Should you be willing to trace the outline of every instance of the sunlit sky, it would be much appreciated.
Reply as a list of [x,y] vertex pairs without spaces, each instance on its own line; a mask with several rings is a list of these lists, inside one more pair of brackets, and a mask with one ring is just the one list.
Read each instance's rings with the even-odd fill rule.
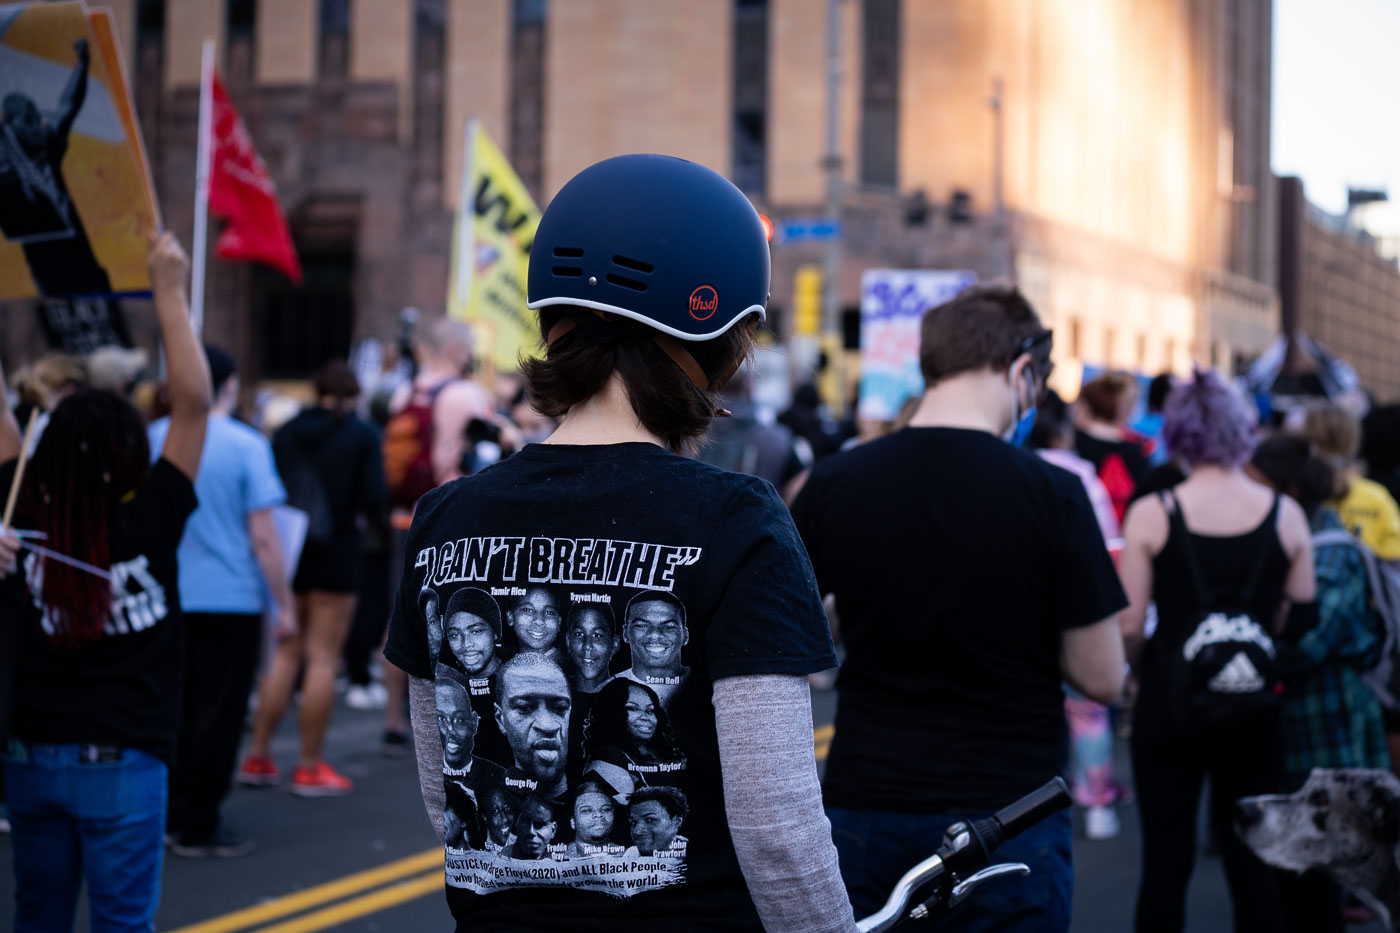
[[1346,208],[1346,187],[1387,187],[1392,200],[1400,201],[1400,0],[1275,0],[1272,164],[1276,174],[1302,176],[1309,201],[1337,214]]

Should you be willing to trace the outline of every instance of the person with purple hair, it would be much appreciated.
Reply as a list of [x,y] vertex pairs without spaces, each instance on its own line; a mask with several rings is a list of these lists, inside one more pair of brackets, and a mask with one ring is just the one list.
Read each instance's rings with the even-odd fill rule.
[[[1172,659],[1206,611],[1229,609],[1241,623],[1257,620],[1277,637],[1285,621],[1303,625],[1316,608],[1309,524],[1300,505],[1250,478],[1243,469],[1255,446],[1255,416],[1246,402],[1213,371],[1198,371],[1167,398],[1162,432],[1170,454],[1186,466],[1187,478],[1172,491],[1138,500],[1126,514],[1121,575],[1131,603],[1121,620],[1130,661],[1138,665],[1140,685],[1132,748],[1143,840],[1143,866],[1137,904],[1136,931],[1183,931],[1185,895],[1194,861],[1196,816],[1205,775],[1212,783],[1211,818],[1219,840],[1233,902],[1235,931],[1264,931],[1284,928],[1274,872],[1254,857],[1228,827],[1235,802],[1244,795],[1274,792],[1280,776],[1282,742],[1276,715],[1232,734],[1207,737],[1176,714],[1188,686],[1169,674]],[[1143,644],[1147,606],[1156,601],[1158,628]],[[1209,605],[1201,606],[1201,591],[1209,595]]]

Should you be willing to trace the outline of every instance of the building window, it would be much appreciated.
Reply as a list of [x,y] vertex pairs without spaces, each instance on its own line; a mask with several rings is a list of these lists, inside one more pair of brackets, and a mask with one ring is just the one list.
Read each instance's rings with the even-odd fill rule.
[[539,201],[543,177],[544,89],[544,67],[547,30],[547,0],[515,0],[513,14],[511,72],[510,155],[513,166],[532,195]]
[[732,174],[734,183],[751,196],[762,197],[766,188],[766,152],[769,12],[767,0],[735,0],[733,97]]
[[256,0],[228,0],[226,11],[227,15],[227,30],[229,37],[249,36],[253,34],[256,24],[256,13],[257,5]]
[[1165,343],[1165,364],[1164,369],[1169,372],[1175,370],[1176,344],[1175,340],[1168,338]]
[[442,162],[443,156],[446,31],[446,0],[416,0],[414,23],[414,55],[412,113],[413,148],[412,153],[413,190],[415,202],[424,206],[439,206],[442,202]]
[[319,44],[320,48],[319,73],[326,77],[344,77],[347,71],[350,24],[350,0],[320,0],[319,13]]
[[513,17],[516,25],[529,24],[544,24],[547,8],[547,0],[514,0]]
[[1076,360],[1082,360],[1081,349],[1081,322],[1076,318],[1071,318],[1069,322],[1070,330],[1070,357]]
[[1114,354],[1116,342],[1116,330],[1112,327],[1107,327],[1104,332],[1103,355],[1103,363],[1106,369],[1112,366],[1115,358]]
[[304,279],[301,286],[294,286],[280,274],[263,267],[254,267],[254,293],[259,294],[262,373],[266,379],[307,379],[327,360],[348,358],[354,327],[353,283],[355,267],[354,253],[343,249],[309,253],[303,249],[300,253]]
[[[162,91],[166,8],[164,0],[139,0],[136,9],[135,36],[135,60],[132,64],[133,93],[137,110],[144,118],[141,127],[144,144],[153,161],[159,158],[160,151],[156,146],[156,130],[159,125],[163,99]],[[158,166],[153,164],[152,169],[158,172]]]
[[257,6],[257,0],[227,0],[226,13],[226,57],[225,68],[229,81],[234,84],[244,84],[252,80]]
[[440,33],[445,30],[446,22],[446,0],[416,0],[415,11],[416,28],[421,32],[425,31]]
[[898,137],[900,0],[864,0],[862,25],[863,43],[860,122],[860,171],[862,183],[894,188],[898,186]]
[[165,24],[165,0],[139,0],[136,12],[136,28],[138,37],[156,35],[163,35]]
[[1136,365],[1139,372],[1145,372],[1147,364],[1146,360],[1147,356],[1147,338],[1145,334],[1138,334],[1136,338]]

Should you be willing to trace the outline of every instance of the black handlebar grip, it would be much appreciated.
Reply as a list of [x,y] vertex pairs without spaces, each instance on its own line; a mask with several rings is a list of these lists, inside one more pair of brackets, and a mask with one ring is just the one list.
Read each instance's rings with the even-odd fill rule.
[[1053,814],[1070,806],[1073,801],[1064,778],[1056,777],[1039,789],[1009,805],[995,814],[993,818],[1002,830],[1003,839],[1013,838],[1028,828]]
[[1049,816],[1069,806],[1072,801],[1067,784],[1062,778],[1057,777],[1039,789],[1009,805],[992,816],[967,823],[966,827],[971,840],[961,850],[946,846],[938,850],[948,870],[956,875],[966,875],[987,865],[996,849],[1007,840],[1014,837]]

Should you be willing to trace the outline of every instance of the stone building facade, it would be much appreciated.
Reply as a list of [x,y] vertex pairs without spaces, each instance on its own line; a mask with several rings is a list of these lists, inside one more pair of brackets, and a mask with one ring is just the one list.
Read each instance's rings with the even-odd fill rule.
[[[819,216],[824,194],[827,0],[108,0],[118,20],[166,223],[188,243],[191,224],[200,43],[212,38],[232,95],[277,183],[308,275],[300,290],[258,268],[212,261],[208,288],[207,335],[231,347],[252,375],[293,378],[365,335],[390,336],[401,307],[442,308],[464,126],[474,116],[508,154],[541,204],[586,164],[625,151],[659,151],[694,159],[729,175],[778,220]],[[1275,190],[1268,175],[1270,0],[844,0],[839,113],[844,231],[838,298],[853,313],[863,268],[897,266],[974,269],[981,277],[1014,275],[1056,329],[1062,387],[1073,392],[1080,363],[1151,371],[1257,352],[1277,330],[1274,256]],[[775,243],[773,302],[782,329],[797,267],[820,259],[817,243]],[[137,335],[149,340],[150,313],[134,304],[128,309]],[[3,331],[8,347],[31,341],[13,321]],[[999,84],[1000,110],[988,105]]]
[[1296,178],[1278,178],[1280,217],[1278,235],[1283,327],[1305,333],[1354,366],[1364,388],[1382,403],[1400,400],[1400,286],[1400,263],[1379,253],[1373,237],[1347,224],[1346,219],[1329,215],[1307,202],[1302,182]]

